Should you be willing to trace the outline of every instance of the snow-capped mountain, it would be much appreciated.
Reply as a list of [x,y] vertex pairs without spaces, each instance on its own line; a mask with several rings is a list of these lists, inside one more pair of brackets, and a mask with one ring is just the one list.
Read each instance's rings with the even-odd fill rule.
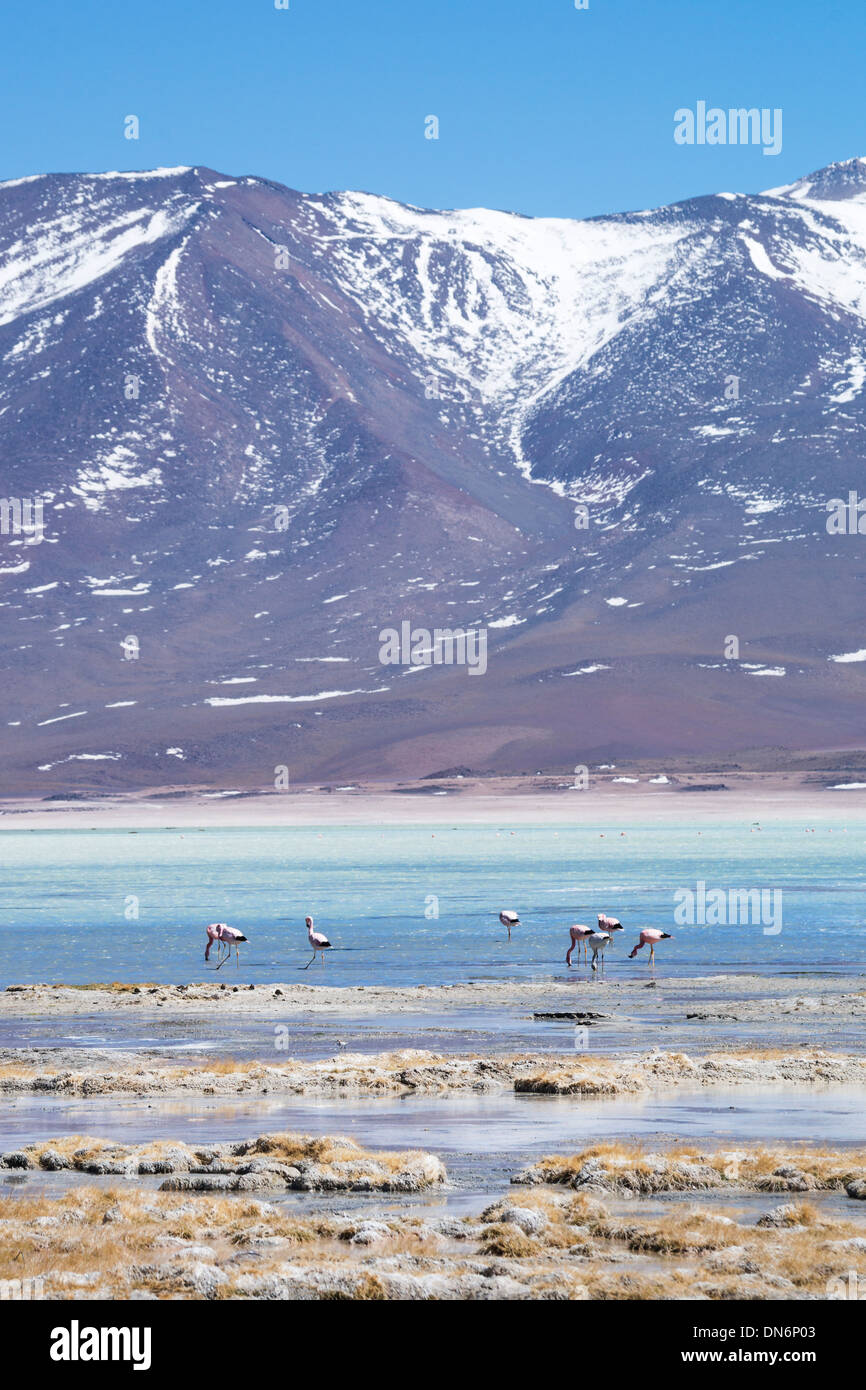
[[[267,181],[191,167],[130,174],[39,176],[0,185],[0,498],[8,502],[0,541],[0,636],[4,661],[3,782],[5,792],[196,783],[267,787],[282,764],[295,780],[417,775],[462,763],[483,770],[566,769],[594,758],[769,746],[836,747],[863,741],[865,535],[828,535],[826,501],[866,488],[863,387],[866,382],[866,160],[851,160],[759,196],[723,192],[659,210],[571,222],[480,210],[431,212],[362,193],[304,195]],[[483,680],[458,667],[381,665],[379,631],[406,620],[420,628],[484,627],[490,648]],[[14,530],[15,501],[44,501],[44,540]]]

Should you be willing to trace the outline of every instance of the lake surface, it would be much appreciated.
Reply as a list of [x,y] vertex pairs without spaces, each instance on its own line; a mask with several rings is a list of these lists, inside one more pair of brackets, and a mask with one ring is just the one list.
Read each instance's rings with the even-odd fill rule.
[[[146,980],[175,984],[204,978],[205,924],[224,920],[249,935],[241,951],[241,979],[257,982],[286,978],[309,960],[304,918],[310,912],[336,948],[299,979],[337,985],[443,985],[467,980],[564,978],[569,924],[592,921],[599,910],[617,916],[626,928],[609,949],[607,969],[622,977],[646,972],[646,949],[631,963],[626,958],[641,928],[658,927],[674,935],[657,953],[668,978],[722,970],[773,973],[795,969],[859,973],[866,965],[866,825],[853,814],[847,829],[816,820],[814,834],[797,824],[662,825],[525,827],[433,826],[109,831],[9,831],[0,833],[0,987],[12,982]],[[696,890],[700,881],[710,889],[765,890],[770,914],[761,920],[689,925],[675,920],[676,894]],[[498,921],[499,908],[515,909],[522,917],[510,943]]]

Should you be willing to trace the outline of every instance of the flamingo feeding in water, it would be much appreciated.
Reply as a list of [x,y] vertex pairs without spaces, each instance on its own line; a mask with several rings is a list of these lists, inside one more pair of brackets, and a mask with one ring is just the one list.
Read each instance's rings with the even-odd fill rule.
[[506,910],[502,910],[499,914],[499,920],[507,928],[509,941],[511,938],[511,930],[512,926],[520,925],[520,920],[517,912]]
[[585,945],[589,945],[592,950],[592,960],[591,965],[593,972],[597,971],[597,956],[601,954],[603,966],[605,947],[611,942],[613,932],[623,930],[621,924],[611,922],[610,926],[606,931],[597,930],[589,933],[585,940]]
[[321,933],[314,931],[313,917],[307,916],[305,922],[308,932],[308,939],[313,952],[312,960],[302,969],[308,969],[315,959],[317,953],[321,953],[322,963],[324,965],[324,954],[326,950],[331,948],[331,944],[327,937]]
[[671,934],[662,931],[658,929],[648,929],[641,931],[638,943],[634,947],[629,956],[629,959],[633,959],[641,948],[648,944],[650,947],[650,965],[654,964],[654,946],[663,939],[672,939]]
[[570,966],[572,953],[577,945],[579,955],[581,943],[583,945],[584,959],[586,962],[586,939],[593,934],[592,928],[581,924],[575,924],[569,928],[571,943],[566,956],[566,964]]
[[238,947],[239,943],[248,941],[246,937],[242,932],[223,923],[215,923],[207,926],[207,941],[204,960],[208,961],[211,948],[216,941],[218,945],[218,954],[220,958],[218,962],[217,969],[230,957],[232,945],[235,948],[238,968],[239,966],[239,958]]

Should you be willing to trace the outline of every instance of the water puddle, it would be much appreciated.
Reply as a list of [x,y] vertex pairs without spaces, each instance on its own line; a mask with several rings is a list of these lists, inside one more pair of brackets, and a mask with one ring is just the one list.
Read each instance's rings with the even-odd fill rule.
[[[498,1092],[480,1095],[365,1098],[295,1097],[186,1098],[180,1099],[16,1097],[3,1102],[0,1147],[7,1149],[74,1133],[130,1144],[162,1139],[201,1144],[251,1137],[262,1132],[286,1130],[317,1135],[343,1134],[372,1149],[422,1148],[439,1154],[449,1171],[450,1190],[402,1198],[330,1194],[328,1209],[398,1211],[409,1207],[469,1216],[506,1191],[514,1173],[526,1163],[550,1153],[574,1151],[600,1141],[617,1139],[662,1147],[675,1142],[733,1145],[744,1143],[823,1143],[836,1147],[866,1143],[866,1118],[861,1091],[855,1087],[818,1087],[811,1091],[782,1086],[750,1090],[718,1088],[634,1097],[585,1100]],[[0,1193],[54,1194],[86,1185],[113,1187],[131,1180],[78,1174],[4,1171],[0,1176]],[[683,1201],[730,1208],[731,1194],[672,1194],[653,1199],[664,1206]],[[815,1198],[849,1220],[866,1219],[864,1206],[834,1193]],[[303,1211],[321,1209],[323,1195],[281,1192],[267,1198]],[[790,1196],[736,1198],[754,1219]],[[136,1185],[157,1190],[160,1178],[135,1178]]]
[[811,1142],[838,1146],[866,1144],[866,1110],[861,1089],[854,1087],[710,1088],[640,1096],[591,1099],[521,1095],[506,1090],[477,1095],[332,1098],[301,1096],[153,1098],[14,1097],[3,1101],[0,1141],[4,1149],[68,1134],[86,1134],[123,1143],[178,1139],[196,1144],[244,1138],[266,1131],[287,1130],[320,1135],[342,1133],[371,1148],[423,1148],[450,1155],[509,1153],[513,1162],[545,1152],[570,1150],[608,1139],[668,1142]]

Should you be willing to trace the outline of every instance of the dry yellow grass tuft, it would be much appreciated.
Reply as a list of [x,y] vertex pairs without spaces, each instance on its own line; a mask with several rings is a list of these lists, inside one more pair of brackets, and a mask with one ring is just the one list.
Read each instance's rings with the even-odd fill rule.
[[659,1153],[648,1154],[638,1146],[621,1143],[598,1143],[570,1155],[548,1155],[529,1167],[520,1180],[566,1185],[588,1182],[595,1186],[650,1191],[699,1190],[710,1187],[727,1186],[778,1193],[818,1190],[843,1190],[866,1175],[866,1151],[861,1149],[840,1151],[803,1145],[780,1148],[758,1147],[704,1151],[694,1145],[674,1145]]
[[386,1221],[376,1218],[359,1246],[353,1238],[364,1229],[367,1216],[297,1215],[254,1199],[216,1194],[170,1194],[123,1186],[108,1189],[80,1188],[54,1199],[20,1193],[0,1199],[0,1278],[44,1278],[47,1297],[68,1299],[152,1294],[162,1298],[316,1297],[321,1299],[376,1301],[395,1298],[488,1297],[636,1299],[828,1296],[830,1281],[853,1271],[866,1278],[866,1255],[856,1240],[863,1226],[825,1216],[817,1204],[798,1200],[770,1226],[743,1225],[734,1215],[694,1206],[646,1214],[638,1198],[625,1218],[608,1214],[594,1197],[537,1191],[521,1194],[520,1205],[546,1217],[530,1235],[506,1217],[511,1195],[490,1209],[481,1222],[467,1217],[464,1239],[438,1234],[419,1214],[392,1212]]
[[[268,1069],[265,1065],[258,1061],[244,1060],[238,1060],[231,1058],[212,1059],[200,1067],[203,1072],[219,1075],[245,1074],[252,1075],[264,1075]],[[167,1077],[181,1076],[188,1073],[189,1068],[169,1068],[166,1073]]]
[[526,1234],[513,1224],[492,1224],[485,1228],[481,1241],[482,1253],[515,1259],[522,1259],[540,1253],[542,1246],[538,1240]]
[[[551,1056],[531,1063],[524,1057],[450,1056],[408,1049],[376,1055],[345,1053],[337,1057],[316,1062],[287,1058],[269,1063],[228,1058],[187,1065],[172,1064],[163,1059],[149,1058],[145,1066],[119,1062],[115,1071],[67,1054],[61,1074],[40,1063],[25,1071],[0,1068],[0,1090],[14,1092],[58,1090],[68,1094],[119,1093],[157,1094],[244,1094],[252,1091],[291,1094],[337,1094],[471,1093],[513,1087],[516,1091],[587,1097],[660,1091],[679,1087],[756,1086],[765,1084],[866,1083],[866,1059],[814,1049],[754,1049],[726,1050],[692,1058],[683,1053],[652,1052],[640,1055],[586,1059]],[[117,982],[106,987],[116,1009],[128,1006],[130,990],[144,991],[137,1002],[148,1003],[148,991],[160,989],[161,997],[211,1008],[215,999],[230,997],[198,985],[176,995],[169,987],[131,986]]]

